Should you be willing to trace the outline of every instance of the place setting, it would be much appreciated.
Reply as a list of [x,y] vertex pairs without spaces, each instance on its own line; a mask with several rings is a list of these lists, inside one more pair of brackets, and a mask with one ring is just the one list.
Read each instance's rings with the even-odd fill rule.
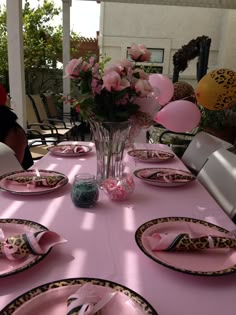
[[57,190],[64,186],[68,183],[68,176],[56,171],[32,169],[30,170],[24,170],[12,172],[0,176],[0,190],[8,192],[13,194],[24,195],[39,195],[52,192]]
[[140,149],[134,149],[127,152],[128,155],[141,162],[152,163],[159,163],[168,161],[174,158],[175,156],[173,153],[165,151],[159,150]]
[[192,173],[183,170],[170,168],[143,168],[134,171],[134,175],[139,179],[148,184],[161,187],[176,187],[185,185],[194,181],[196,178]]
[[235,231],[231,232],[221,227],[203,220],[184,217],[162,217],[144,223],[136,230],[135,237],[136,242],[140,250],[147,256],[157,263],[176,271],[194,275],[205,276],[218,276],[230,274],[236,272],[236,235]]
[[65,144],[61,143],[53,146],[48,147],[48,150],[51,154],[62,157],[76,157],[83,156],[91,152],[92,148],[92,147],[82,144],[84,145],[82,145],[78,143],[69,144]]
[[50,315],[54,314],[61,315],[67,315],[80,313],[85,314],[118,315],[122,314],[137,315],[158,315],[157,311],[154,309],[146,299],[134,291],[120,284],[107,280],[95,278],[72,278],[68,279],[64,279],[48,283],[32,289],[18,297],[1,310],[1,315],[22,315],[29,314],[40,315],[38,314]]
[[34,265],[38,263],[48,255],[53,246],[66,242],[64,238],[55,232],[49,230],[44,226],[34,221],[19,219],[0,219],[0,278],[10,276],[30,268]]

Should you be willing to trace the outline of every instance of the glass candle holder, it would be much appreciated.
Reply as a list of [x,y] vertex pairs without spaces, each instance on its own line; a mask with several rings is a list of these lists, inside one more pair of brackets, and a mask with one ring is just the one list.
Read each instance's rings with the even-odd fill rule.
[[109,197],[112,200],[116,201],[120,201],[128,199],[131,194],[133,193],[135,186],[133,178],[134,177],[130,174],[125,174],[125,173],[119,178],[109,178],[104,181],[103,182],[102,187],[104,191]]
[[71,192],[71,198],[73,202],[76,207],[87,208],[93,207],[96,203],[98,199],[99,195],[99,190],[97,182],[94,175],[88,174],[79,174],[75,176],[74,181]]

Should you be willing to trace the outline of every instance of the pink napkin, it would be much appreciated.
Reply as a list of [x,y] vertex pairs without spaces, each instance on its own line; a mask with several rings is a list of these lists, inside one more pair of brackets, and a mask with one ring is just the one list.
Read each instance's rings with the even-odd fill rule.
[[235,236],[231,236],[231,235],[223,237],[224,236],[204,235],[200,235],[197,237],[193,237],[186,233],[155,233],[150,236],[146,236],[145,239],[150,247],[151,251],[160,251],[165,250],[163,251],[176,250],[198,250],[203,249],[224,248],[236,248],[236,240]]
[[48,252],[50,248],[58,244],[68,241],[56,233],[52,231],[39,231],[34,233],[30,233],[15,235],[5,238],[2,230],[0,228],[0,257],[2,256],[7,258],[10,260],[14,260],[24,258],[30,254],[37,255],[42,255]]
[[109,292],[104,294],[104,291],[99,290],[99,287],[89,283],[86,283],[73,294],[68,298],[67,305],[67,315],[77,315],[75,314],[82,315],[90,315],[97,314],[97,312],[105,306],[116,294],[116,292]]

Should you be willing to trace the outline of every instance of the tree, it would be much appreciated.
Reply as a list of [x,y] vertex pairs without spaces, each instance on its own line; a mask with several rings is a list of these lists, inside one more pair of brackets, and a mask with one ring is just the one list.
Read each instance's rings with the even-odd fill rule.
[[[62,60],[62,26],[53,24],[53,20],[61,14],[61,8],[56,7],[53,0],[44,0],[43,4],[40,5],[39,0],[37,8],[31,8],[30,5],[29,0],[26,0],[22,11],[23,19],[23,36],[24,56],[24,60],[26,76],[26,82],[27,80],[27,73],[33,69],[56,69],[58,66],[58,61]],[[0,9],[0,61],[1,59],[0,68],[0,79],[5,85],[7,88],[8,76],[7,43],[6,6],[2,6]],[[72,42],[78,41],[80,36],[72,31],[71,38]],[[72,52],[74,49],[72,46]]]

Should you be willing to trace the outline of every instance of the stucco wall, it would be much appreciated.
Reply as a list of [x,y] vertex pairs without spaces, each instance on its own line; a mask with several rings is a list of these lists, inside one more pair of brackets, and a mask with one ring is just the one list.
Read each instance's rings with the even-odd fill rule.
[[[212,39],[209,61],[209,70],[226,65],[232,68],[236,68],[236,61],[235,57],[236,51],[236,47],[235,32],[232,31],[236,24],[235,11],[231,10],[167,6],[117,3],[106,2],[101,4],[101,20],[99,44],[102,52],[112,57],[112,62],[126,57],[127,48],[133,43],[143,43],[149,48],[165,48],[163,68],[163,73],[171,77],[173,72],[172,57],[175,51],[180,48],[191,40],[199,36],[206,35]],[[194,82],[196,77],[196,60],[189,62],[189,67],[179,77]],[[224,46],[229,47],[234,39],[233,49],[226,52]]]

